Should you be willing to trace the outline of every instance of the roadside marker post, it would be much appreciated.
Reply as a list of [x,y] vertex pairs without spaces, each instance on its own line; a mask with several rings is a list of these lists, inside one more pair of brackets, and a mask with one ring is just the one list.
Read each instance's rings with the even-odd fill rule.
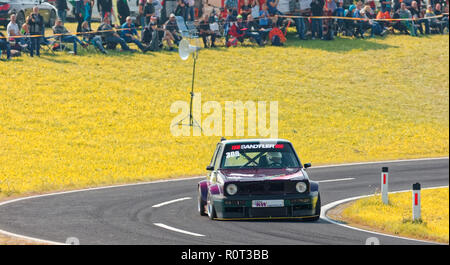
[[382,201],[384,204],[388,204],[388,182],[389,180],[388,175],[389,175],[388,171],[388,167],[382,167],[381,180],[381,185]]
[[413,185],[412,200],[413,220],[414,221],[420,221],[421,219],[421,187],[420,183],[416,183],[414,184]]

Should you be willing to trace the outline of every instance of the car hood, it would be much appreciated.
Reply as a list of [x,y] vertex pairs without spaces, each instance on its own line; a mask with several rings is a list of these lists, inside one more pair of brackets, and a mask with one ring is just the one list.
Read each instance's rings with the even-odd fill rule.
[[280,169],[222,169],[218,171],[224,176],[225,181],[264,181],[271,180],[275,181],[280,180],[304,180],[305,176],[300,168],[284,168]]

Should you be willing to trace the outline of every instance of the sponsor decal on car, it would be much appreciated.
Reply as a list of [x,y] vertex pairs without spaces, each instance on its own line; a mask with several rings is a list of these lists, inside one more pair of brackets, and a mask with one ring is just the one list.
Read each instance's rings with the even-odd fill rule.
[[231,149],[231,150],[235,150],[252,149],[283,149],[285,145],[281,144],[244,144],[242,145],[233,145]]
[[258,208],[259,207],[284,207],[284,200],[253,200],[252,203],[252,207]]

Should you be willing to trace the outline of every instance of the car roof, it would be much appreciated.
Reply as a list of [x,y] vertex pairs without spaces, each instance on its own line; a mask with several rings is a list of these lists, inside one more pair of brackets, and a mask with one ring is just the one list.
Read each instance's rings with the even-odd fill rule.
[[256,142],[263,143],[261,144],[268,143],[272,143],[276,142],[279,143],[281,142],[290,143],[290,141],[284,139],[268,138],[259,138],[254,139],[243,139],[225,140],[224,140],[220,142],[226,145],[229,144],[242,144]]

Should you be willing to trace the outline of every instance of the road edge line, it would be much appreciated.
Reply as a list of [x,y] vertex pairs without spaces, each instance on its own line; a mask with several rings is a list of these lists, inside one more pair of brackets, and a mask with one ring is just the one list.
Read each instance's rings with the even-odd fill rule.
[[[374,193],[370,195],[364,195],[347,198],[332,202],[325,205],[321,207],[321,213],[320,218],[330,223],[344,227],[362,232],[364,232],[379,235],[396,238],[400,239],[420,242],[441,245],[448,245],[448,244],[437,242],[417,239],[401,236],[397,236],[369,230],[364,229],[344,224],[337,220],[335,220],[327,216],[327,212],[333,208],[344,203],[368,197],[375,196]],[[445,186],[441,186],[422,188],[422,190],[431,189],[446,188],[450,187],[447,185]],[[410,192],[412,190],[402,190],[398,191],[388,192],[391,194],[406,192]]]

